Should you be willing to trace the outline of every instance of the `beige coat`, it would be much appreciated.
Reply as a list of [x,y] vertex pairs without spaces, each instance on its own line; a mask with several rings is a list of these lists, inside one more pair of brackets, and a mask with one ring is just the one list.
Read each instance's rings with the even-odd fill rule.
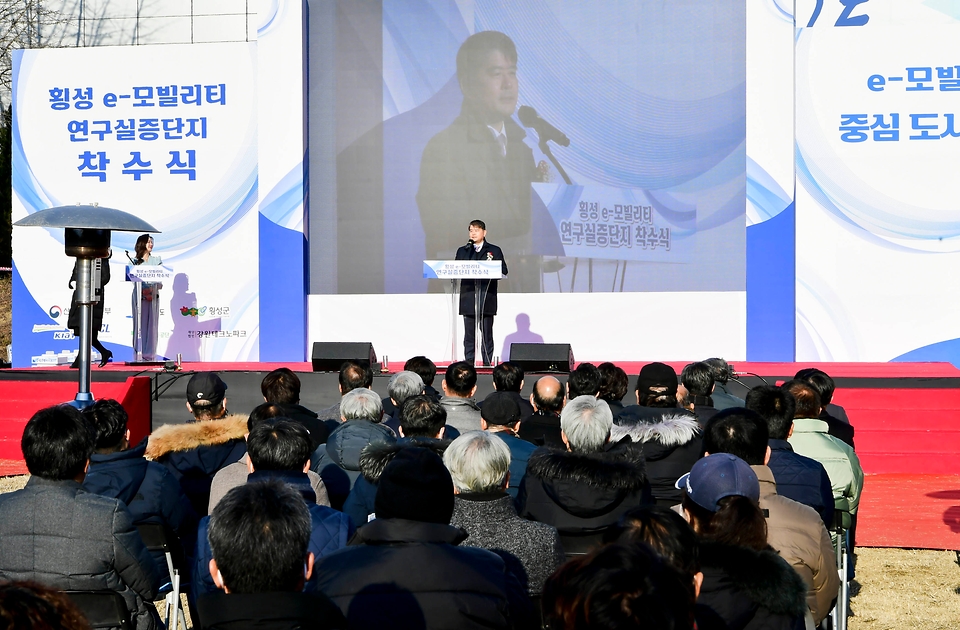
[[768,542],[800,575],[807,585],[807,604],[817,625],[828,615],[832,607],[832,602],[837,598],[840,585],[836,559],[830,537],[818,513],[810,507],[778,495],[773,474],[769,466],[751,466],[760,481],[760,508],[767,512]]

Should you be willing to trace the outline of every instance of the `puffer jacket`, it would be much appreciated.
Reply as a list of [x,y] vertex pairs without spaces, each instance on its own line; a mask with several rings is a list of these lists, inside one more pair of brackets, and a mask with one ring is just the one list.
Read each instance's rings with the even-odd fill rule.
[[834,501],[830,479],[823,465],[813,459],[795,453],[787,440],[771,439],[767,442],[772,452],[768,464],[773,473],[777,486],[778,494],[813,508],[817,511],[826,527],[832,528],[834,524]]
[[596,453],[577,453],[540,447],[531,456],[517,496],[517,512],[522,517],[551,525],[558,530],[565,553],[569,556],[586,553],[593,546],[601,542],[605,532],[616,523],[622,514],[633,507],[652,504],[653,500],[645,473],[642,446],[628,442],[609,444],[606,450]]
[[381,424],[362,419],[355,419],[341,423],[330,435],[325,445],[321,445],[314,453],[311,459],[311,469],[320,475],[327,490],[331,506],[336,509],[342,509],[345,501],[360,474],[360,454],[366,446],[373,443],[383,443],[390,444],[396,442],[396,437],[392,430]]
[[145,456],[166,466],[177,479],[197,514],[203,516],[207,514],[210,489],[213,477],[220,469],[240,459],[246,452],[245,436],[247,429],[247,415],[232,414],[217,420],[197,421],[179,425],[170,424],[161,426],[149,436]]
[[632,406],[627,408],[616,420],[611,431],[611,440],[620,440],[626,435],[635,443],[642,445],[647,477],[650,482],[651,490],[658,505],[669,507],[678,504],[682,499],[682,491],[676,488],[676,481],[689,471],[702,454],[702,432],[696,416],[688,411],[677,408],[656,408]]
[[22,490],[0,495],[0,580],[32,580],[63,590],[115,590],[123,596],[137,630],[152,630],[158,626],[158,617],[153,603],[159,584],[159,573],[132,522],[129,512],[119,500],[88,492],[73,480],[48,480],[33,475]]
[[696,605],[697,630],[803,630],[806,611],[805,586],[799,575],[773,550],[758,551],[747,548],[705,542],[700,545],[700,558],[703,581]]

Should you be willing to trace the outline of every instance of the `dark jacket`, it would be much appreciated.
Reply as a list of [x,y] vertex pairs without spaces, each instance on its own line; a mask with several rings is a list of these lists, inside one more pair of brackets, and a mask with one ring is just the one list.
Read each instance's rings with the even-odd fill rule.
[[[460,282],[459,314],[474,317],[476,307],[476,292],[479,291],[480,308],[482,315],[496,315],[498,307],[497,291],[499,280],[471,280],[465,279]],[[501,273],[505,276],[509,273],[501,248],[485,240],[480,250],[476,251],[473,245],[466,245],[457,249],[455,260],[474,260],[501,261]]]
[[447,525],[400,519],[376,519],[358,529],[349,547],[320,559],[313,569],[320,575],[318,586],[340,609],[347,618],[351,628],[508,628],[517,617],[526,620],[530,612],[528,599],[499,556],[487,550],[456,546],[468,536],[463,530]]
[[833,528],[834,502],[830,479],[823,465],[815,460],[795,453],[789,442],[785,440],[769,439],[771,454],[768,465],[774,475],[776,481],[778,494],[816,509],[828,530]]
[[854,427],[849,422],[845,422],[835,417],[825,410],[821,412],[819,419],[827,423],[828,427],[828,434],[837,438],[855,449],[854,439],[855,433]]
[[160,574],[132,522],[129,512],[119,500],[88,492],[73,480],[55,481],[32,476],[22,490],[0,495],[0,580],[32,580],[63,590],[116,590],[123,596],[137,630],[152,630],[158,626],[156,610],[152,602],[157,595]]
[[[533,407],[528,398],[524,398],[519,392],[510,391],[505,393],[509,395],[517,404],[520,410],[520,418],[525,418],[535,413]],[[476,406],[482,410],[483,401],[478,401]]]
[[734,407],[745,407],[745,400],[732,394],[726,384],[717,382],[711,397],[713,401],[713,405],[716,409],[721,410]]
[[668,409],[630,406],[616,419],[611,435],[611,440],[618,440],[628,435],[634,443],[641,444],[646,464],[646,473],[658,505],[670,507],[681,502],[683,492],[675,487],[676,481],[689,471],[702,454],[702,431],[695,415],[683,409],[673,408]]
[[760,551],[711,543],[700,543],[700,562],[704,577],[696,608],[697,630],[803,630],[806,610],[806,586],[794,569],[772,550]]
[[286,417],[301,424],[309,431],[314,449],[327,441],[330,432],[326,424],[319,418],[318,414],[299,404],[282,404],[278,405],[283,409]]
[[368,522],[369,516],[375,512],[375,500],[380,474],[400,449],[408,447],[423,447],[431,449],[442,458],[444,451],[452,440],[420,437],[402,438],[393,443],[373,443],[363,450],[360,457],[361,476],[357,480],[342,508],[358,526]]
[[330,435],[326,444],[317,449],[311,459],[311,468],[321,476],[328,493],[332,508],[341,509],[355,482],[360,475],[360,452],[370,443],[392,443],[396,441],[396,437],[392,430],[381,424],[361,419],[355,419],[341,423]]
[[[248,482],[270,479],[279,479],[291,485],[298,490],[307,504],[311,514],[312,528],[308,549],[317,559],[345,547],[357,529],[348,515],[326,506],[317,505],[315,495],[306,474],[281,471],[256,471],[248,476]],[[200,521],[194,567],[195,577],[192,584],[195,599],[203,594],[216,592],[217,588],[207,568],[213,556],[207,536],[209,524],[209,517],[205,517]],[[310,591],[316,590],[316,570],[305,588]]]
[[319,593],[290,593],[286,592],[229,594],[219,591],[202,595],[197,601],[198,613],[204,628],[212,630],[319,630],[348,628],[346,620],[338,608],[325,596]]
[[528,462],[527,473],[521,483],[517,499],[518,514],[522,517],[551,525],[559,531],[565,552],[569,555],[585,553],[595,544],[601,541],[605,531],[615,524],[623,513],[632,508],[653,503],[644,467],[642,448],[628,442],[624,444],[609,444],[608,449],[598,453],[583,454],[540,447],[532,454]]
[[516,498],[520,484],[526,472],[529,458],[538,447],[516,436],[516,434],[500,431],[493,434],[504,442],[510,450],[511,458],[509,471],[510,475],[509,486],[507,490],[511,497]]
[[465,530],[469,535],[462,545],[487,549],[499,555],[531,596],[540,596],[545,580],[566,560],[557,530],[554,527],[519,517],[512,499],[507,493],[498,492],[489,494],[472,494],[462,493],[455,496],[455,505],[451,525]]
[[559,414],[540,410],[522,420],[518,433],[519,437],[538,446],[545,446],[562,449],[566,449],[561,436],[560,418]]
[[245,434],[247,430],[247,419],[245,415],[232,414],[221,419],[189,422],[185,424],[167,424],[156,429],[149,437],[145,454],[148,459],[161,463],[176,477],[184,493],[190,501],[195,512],[200,516],[206,515],[213,476],[222,468],[239,460],[246,452]]
[[[198,517],[173,474],[164,466],[155,462],[148,462],[143,456],[146,449],[146,439],[138,445],[125,451],[107,454],[93,454],[90,459],[90,466],[82,485],[85,490],[101,495],[118,499],[126,505],[135,526],[147,523],[155,523],[165,525],[177,535],[184,550],[192,552],[195,544]],[[169,579],[164,552],[158,551],[152,554],[163,581]]]

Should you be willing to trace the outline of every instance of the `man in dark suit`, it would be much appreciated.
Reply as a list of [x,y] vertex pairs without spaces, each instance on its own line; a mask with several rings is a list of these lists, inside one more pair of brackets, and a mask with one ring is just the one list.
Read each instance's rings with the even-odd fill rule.
[[[464,317],[464,354],[466,362],[473,365],[475,361],[476,306],[475,295],[479,290],[481,323],[481,350],[484,365],[491,365],[494,345],[493,340],[493,318],[497,312],[497,280],[461,280],[459,313]],[[508,270],[501,248],[485,240],[486,230],[485,223],[478,219],[472,221],[469,226],[469,242],[464,246],[459,248],[456,253],[456,260],[481,260],[488,261],[497,260],[501,261],[502,275],[506,277]]]

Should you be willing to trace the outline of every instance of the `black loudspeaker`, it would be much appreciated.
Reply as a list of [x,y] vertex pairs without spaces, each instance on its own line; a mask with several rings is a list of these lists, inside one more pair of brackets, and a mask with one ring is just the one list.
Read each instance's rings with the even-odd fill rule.
[[375,351],[371,343],[367,342],[314,342],[312,352],[312,366],[314,372],[328,371],[333,372],[338,372],[344,362],[352,360],[368,364],[376,375],[380,373],[380,368]]
[[510,362],[518,364],[526,372],[553,372],[568,373],[572,371],[574,366],[574,356],[570,344],[512,343],[510,350]]

